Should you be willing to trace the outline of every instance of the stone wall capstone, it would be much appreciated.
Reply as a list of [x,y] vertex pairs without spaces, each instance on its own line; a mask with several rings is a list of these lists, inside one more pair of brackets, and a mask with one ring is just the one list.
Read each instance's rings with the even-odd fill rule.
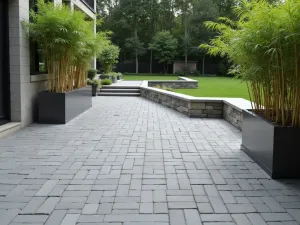
[[194,88],[198,88],[198,82],[199,81],[184,77],[178,77],[178,80],[164,80],[148,81],[148,87],[154,87],[159,85],[160,86],[164,86],[176,89],[180,89],[181,88],[185,89]]

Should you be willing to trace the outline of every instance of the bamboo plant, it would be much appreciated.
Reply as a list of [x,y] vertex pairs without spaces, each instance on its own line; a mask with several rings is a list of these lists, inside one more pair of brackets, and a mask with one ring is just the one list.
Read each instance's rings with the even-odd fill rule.
[[238,22],[234,22],[226,18],[220,18],[218,22],[205,22],[208,28],[218,32],[219,34],[216,38],[212,39],[209,45],[202,45],[199,47],[207,49],[209,54],[214,55],[220,55],[229,59],[233,64],[232,73],[246,81],[251,99],[253,111],[267,120],[281,126],[300,126],[300,37],[300,0],[290,0],[280,1],[275,4],[270,4],[266,1],[262,0],[245,1],[245,0],[234,9],[239,18]]
[[85,15],[77,10],[72,11],[70,8],[64,5],[55,5],[52,3],[46,3],[42,0],[38,0],[37,4],[38,12],[31,11],[30,14],[31,21],[23,21],[23,25],[28,33],[29,36],[41,46],[41,51],[44,51],[48,73],[48,81],[47,83],[49,92],[65,92],[73,90],[73,88],[79,88],[86,85],[86,77],[90,62],[95,55],[99,52],[102,41],[107,41],[105,35],[102,33],[95,35],[93,31],[93,21],[86,20]]

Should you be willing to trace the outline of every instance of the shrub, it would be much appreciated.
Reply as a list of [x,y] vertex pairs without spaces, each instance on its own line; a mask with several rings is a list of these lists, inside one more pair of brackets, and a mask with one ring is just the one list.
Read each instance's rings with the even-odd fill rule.
[[119,76],[120,78],[122,75],[122,73],[113,72],[109,72],[111,73],[105,74],[109,76],[115,77]]
[[119,54],[120,50],[119,47],[112,44],[111,44],[102,48],[99,55],[99,60],[102,66],[103,72],[105,74],[107,74],[111,72],[113,67],[118,61]]
[[156,88],[157,88],[162,90],[174,92],[174,89],[170,87],[162,85],[157,85],[153,87]]
[[108,79],[105,79],[101,81],[101,84],[104,85],[111,85],[112,84],[112,80]]
[[300,18],[300,1],[291,0],[279,1],[275,4],[269,4],[267,1],[257,0],[251,1],[242,1],[241,5],[236,7],[235,10],[239,16],[239,20],[235,22],[225,18],[221,18],[219,22],[207,22],[206,26],[211,29],[215,30],[221,34],[211,41],[210,45],[201,45],[201,47],[208,49],[209,54],[214,55],[220,55],[229,59],[236,66],[230,71],[247,82],[249,93],[253,103],[252,107],[255,112],[269,121],[273,122],[282,126],[300,126],[300,66],[300,42],[299,38],[300,28],[299,24]]
[[194,74],[194,76],[199,77],[201,76],[201,72],[198,70],[197,70],[193,72]]
[[90,80],[92,79],[88,79],[87,82],[88,85],[94,85],[101,86],[101,81],[96,79]]
[[181,70],[177,71],[175,74],[178,76],[185,76],[185,72]]
[[98,71],[97,69],[90,68],[88,71],[88,79],[93,80],[95,77]]
[[196,72],[200,72],[196,70],[194,71],[190,70],[190,68],[188,67],[183,67],[183,68],[175,73],[176,75],[181,76],[191,76],[195,75]]

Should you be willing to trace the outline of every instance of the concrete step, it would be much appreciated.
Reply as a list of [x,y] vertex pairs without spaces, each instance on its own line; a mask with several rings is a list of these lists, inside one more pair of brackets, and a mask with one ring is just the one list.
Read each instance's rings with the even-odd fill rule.
[[100,89],[100,92],[110,92],[125,93],[140,93],[140,89],[113,89],[103,88],[105,89]]
[[103,84],[102,89],[140,89],[140,87],[138,86],[125,86],[111,85],[104,85]]
[[140,93],[128,93],[120,92],[122,93],[118,92],[98,92],[98,96],[125,96],[123,97],[128,96],[126,97],[131,96],[140,96]]
[[2,138],[17,131],[21,129],[21,123],[19,122],[10,122],[0,126],[0,138]]

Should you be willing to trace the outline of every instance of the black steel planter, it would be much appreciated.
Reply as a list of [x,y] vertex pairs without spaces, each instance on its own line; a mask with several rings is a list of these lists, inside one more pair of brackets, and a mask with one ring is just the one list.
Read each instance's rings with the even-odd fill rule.
[[38,122],[46,124],[64,124],[68,122],[84,112],[92,107],[91,87],[87,86],[79,89],[74,90],[70,92],[64,93],[56,93],[44,91],[39,93],[38,100]]
[[97,95],[98,85],[91,85],[92,87],[92,96],[96,96]]
[[275,125],[269,122],[249,111],[244,110],[243,113],[242,138],[242,149],[274,179],[287,178],[300,178],[300,161],[299,163],[300,155],[300,127],[283,127]]

